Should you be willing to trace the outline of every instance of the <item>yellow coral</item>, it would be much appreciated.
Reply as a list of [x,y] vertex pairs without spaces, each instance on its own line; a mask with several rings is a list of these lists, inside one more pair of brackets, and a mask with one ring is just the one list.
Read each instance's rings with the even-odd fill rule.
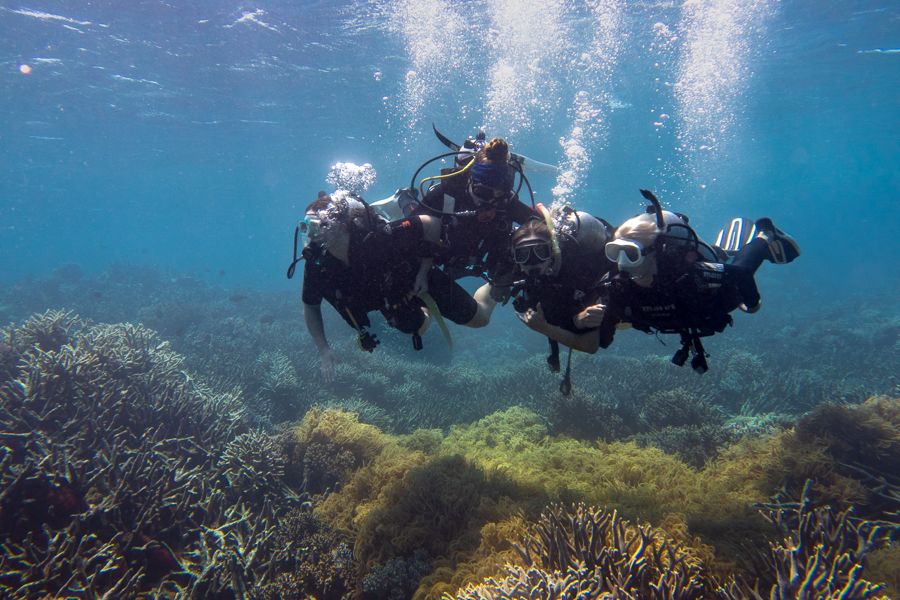
[[[407,436],[390,436],[369,425],[360,424],[353,414],[314,409],[295,431],[299,445],[326,439],[352,451],[361,466],[350,474],[339,491],[328,496],[315,510],[330,523],[355,534],[357,558],[363,570],[393,557],[409,556],[416,548],[429,549],[433,571],[421,581],[416,599],[435,598],[496,572],[499,565],[517,560],[509,544],[549,500],[576,501],[616,510],[627,519],[650,522],[685,548],[691,561],[702,562],[722,576],[740,565],[745,546],[766,547],[771,528],[753,508],[798,475],[819,474],[832,493],[853,499],[858,483],[848,477],[834,478],[835,460],[828,445],[814,439],[801,439],[793,429],[757,439],[746,438],[721,453],[700,471],[655,448],[640,448],[633,443],[591,443],[550,435],[543,419],[532,411],[518,407],[487,416],[474,424],[454,426],[445,438],[436,430],[421,430]],[[898,415],[897,400],[875,399],[856,410],[865,411],[865,422],[890,420]]]
[[379,454],[384,447],[390,442],[391,438],[372,425],[360,423],[357,413],[314,407],[306,413],[301,423],[292,430],[301,451],[308,445],[314,442],[329,441],[352,452],[359,464],[364,464]]

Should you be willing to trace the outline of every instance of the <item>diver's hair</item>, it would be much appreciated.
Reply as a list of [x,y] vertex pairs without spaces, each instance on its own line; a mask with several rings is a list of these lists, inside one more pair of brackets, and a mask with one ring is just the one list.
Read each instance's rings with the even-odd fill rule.
[[507,142],[501,138],[493,138],[487,143],[476,158],[480,162],[504,162],[508,161],[509,155],[509,146]]
[[614,238],[619,239],[626,238],[642,244],[646,247],[652,245],[661,232],[655,221],[655,217],[646,213],[629,219],[617,228]]
[[550,244],[552,240],[549,228],[544,219],[530,219],[514,230],[511,236],[511,244],[513,248],[521,241],[527,239],[539,238],[544,239]]
[[328,209],[332,201],[332,199],[329,194],[323,191],[320,191],[316,199],[306,207],[305,212],[317,212]]

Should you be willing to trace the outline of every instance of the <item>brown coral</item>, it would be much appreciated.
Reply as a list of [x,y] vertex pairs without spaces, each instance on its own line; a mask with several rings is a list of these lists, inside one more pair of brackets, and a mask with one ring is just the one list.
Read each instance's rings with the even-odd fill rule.
[[559,599],[598,598],[613,600],[650,599],[689,599],[712,598],[722,593],[720,586],[704,572],[702,564],[676,542],[670,539],[661,531],[648,526],[633,526],[616,513],[579,504],[570,508],[554,505],[544,512],[532,531],[517,548],[524,562],[525,567],[511,566],[504,580],[491,579],[480,585],[469,585],[456,596],[457,600],[532,597]]

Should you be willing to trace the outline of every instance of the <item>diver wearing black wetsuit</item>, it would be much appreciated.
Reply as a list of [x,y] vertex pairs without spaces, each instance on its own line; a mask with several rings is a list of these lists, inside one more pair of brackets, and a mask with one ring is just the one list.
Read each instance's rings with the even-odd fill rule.
[[531,218],[539,216],[535,210],[521,201],[513,189],[514,169],[509,163],[508,145],[503,140],[493,139],[474,157],[474,164],[459,174],[448,178],[428,190],[416,212],[441,218],[444,227],[441,248],[435,257],[435,263],[441,265],[454,279],[469,275],[493,277],[497,272],[510,267],[507,260],[509,237],[514,223],[523,223]]
[[[424,239],[421,218],[415,216],[388,223],[379,220],[370,227],[349,227],[345,262],[333,254],[324,242],[311,242],[306,248],[302,301],[307,306],[318,307],[323,299],[333,306],[345,321],[364,336],[370,324],[368,313],[378,309],[390,325],[405,333],[415,334],[425,321],[422,299],[411,295],[422,258],[430,253],[429,245]],[[469,294],[444,273],[433,267],[427,271],[428,291],[444,317],[463,325],[472,319],[477,309],[475,302]]]
[[[765,259],[781,265],[799,256],[799,246],[788,236],[775,228],[770,219],[759,219],[740,247],[732,252],[704,244],[687,224],[686,217],[658,209],[659,218],[647,213],[629,220],[616,233],[617,239],[606,245],[607,258],[617,261],[620,271],[617,275],[608,274],[601,283],[599,303],[605,306],[599,329],[599,346],[605,348],[611,345],[618,323],[627,323],[636,329],[652,333],[679,333],[683,346],[672,359],[676,365],[683,365],[689,354],[693,354],[692,367],[700,373],[708,370],[700,338],[721,332],[733,322],[730,313],[739,308],[751,314],[759,309],[762,301],[754,279],[756,271]],[[648,239],[646,226],[657,218],[665,224],[664,233],[653,233]],[[649,243],[641,243],[642,238],[653,240]],[[644,269],[648,264],[652,263],[652,270]]]
[[[512,294],[516,296],[513,305],[517,312],[521,313],[540,304],[547,323],[575,333],[584,333],[575,323],[573,318],[596,298],[596,290],[603,276],[615,266],[604,257],[604,245],[612,235],[612,228],[604,221],[588,214],[568,209],[551,239],[549,228],[544,219],[533,219],[520,227],[511,235],[512,255],[519,274],[525,277],[513,287]],[[555,240],[559,256],[554,256],[553,244]]]

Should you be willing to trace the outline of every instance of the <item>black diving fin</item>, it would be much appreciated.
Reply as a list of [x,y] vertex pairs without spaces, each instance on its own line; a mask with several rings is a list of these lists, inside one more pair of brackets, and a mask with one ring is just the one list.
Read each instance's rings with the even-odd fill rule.
[[433,130],[437,138],[448,148],[453,151],[459,151],[461,147],[460,145],[455,143],[439,131],[436,127],[434,123],[432,123]]

